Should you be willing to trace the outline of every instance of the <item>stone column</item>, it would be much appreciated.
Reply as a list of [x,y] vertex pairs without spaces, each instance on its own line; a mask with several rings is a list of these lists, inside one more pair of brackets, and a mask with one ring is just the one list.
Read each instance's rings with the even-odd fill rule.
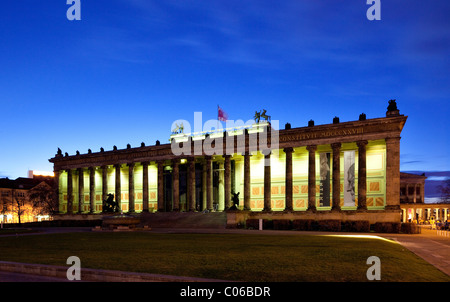
[[55,207],[56,213],[60,213],[60,202],[61,202],[59,198],[59,183],[60,171],[55,169],[54,170],[54,180],[53,193],[53,197],[55,201]]
[[173,199],[173,211],[179,211],[180,209],[180,205],[179,184],[179,168],[180,160],[178,159],[173,159],[172,162],[172,169],[173,167],[172,174],[172,179]]
[[202,164],[202,202],[201,206],[200,211],[207,209],[207,185],[206,181],[207,175],[207,169],[206,160],[204,160]]
[[414,191],[413,198],[413,202],[416,203],[416,199],[418,198],[416,198],[417,184],[414,184]]
[[212,209],[213,211],[213,194],[212,175],[212,160],[211,156],[207,156],[206,159],[206,182],[207,210],[211,211]]
[[358,151],[358,204],[357,209],[362,210],[367,210],[366,197],[367,188],[366,165],[366,149],[367,141],[357,141]]
[[107,198],[108,192],[107,174],[107,166],[103,166],[101,167],[102,169],[102,212],[105,206],[105,202]]
[[196,196],[195,191],[196,187],[195,170],[195,158],[189,158],[188,161],[188,191],[189,189],[188,211],[196,211],[195,206]]
[[89,167],[89,189],[90,207],[90,211],[89,211],[91,214],[95,212],[95,167]]
[[79,168],[77,169],[78,175],[78,213],[82,213],[83,212],[84,198],[84,173],[83,168]]
[[224,190],[225,202],[225,210],[229,209],[231,206],[231,159],[231,155],[223,155],[224,159],[224,166],[225,172],[224,170],[225,186]]
[[158,211],[164,211],[164,187],[163,171],[164,167],[163,165],[163,161],[158,161],[157,164],[157,203]]
[[219,177],[218,182],[218,193],[217,191],[218,204],[217,208],[219,211],[223,211],[225,209],[224,194],[225,190],[224,187],[224,164],[221,160],[219,163],[219,167],[218,176]]
[[130,163],[128,164],[129,170],[129,210],[127,210],[131,213],[134,213],[135,211],[135,195],[134,176],[134,169],[135,163]]
[[69,214],[73,214],[73,188],[72,171],[73,170],[70,169],[66,170],[68,174],[67,177],[67,213]]
[[394,138],[386,138],[386,201],[386,205],[385,209],[399,210],[400,206],[399,198],[400,194],[400,137],[396,137]]
[[409,196],[409,184],[408,183],[404,186],[406,186],[406,202],[409,202],[410,201]]
[[315,158],[315,151],[317,150],[317,146],[315,145],[311,145],[306,147],[309,152],[308,159],[308,210],[316,211],[316,179]]
[[251,210],[250,203],[250,199],[251,195],[250,194],[251,190],[250,167],[250,156],[251,156],[249,152],[245,152],[244,155],[244,210]]
[[293,209],[293,178],[292,161],[292,157],[293,149],[294,148],[291,147],[287,148],[283,148],[286,156],[285,184],[285,211],[292,211]]
[[333,158],[332,183],[332,210],[339,210],[341,209],[340,204],[340,153],[341,143],[332,143],[331,146],[333,154]]
[[421,196],[421,203],[424,203],[425,202],[424,197],[424,185],[421,184],[420,186],[421,192],[420,190]]
[[118,205],[120,211],[122,211],[121,200],[121,177],[120,173],[121,169],[121,165],[120,164],[116,164],[115,166],[114,164],[115,170],[115,200]]
[[143,183],[142,187],[143,193],[143,212],[148,212],[149,210],[149,189],[148,172],[148,168],[149,162],[142,162],[143,170]]
[[271,174],[270,155],[271,151],[270,150],[266,150],[263,152],[264,156],[264,206],[263,211],[271,211]]

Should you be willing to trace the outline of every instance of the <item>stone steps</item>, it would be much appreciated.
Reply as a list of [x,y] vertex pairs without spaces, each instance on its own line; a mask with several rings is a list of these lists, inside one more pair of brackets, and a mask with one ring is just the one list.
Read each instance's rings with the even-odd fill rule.
[[142,213],[140,217],[141,219],[141,226],[147,225],[151,228],[203,228],[226,229],[227,217],[225,212],[213,212],[209,213],[195,212],[158,212],[156,213]]

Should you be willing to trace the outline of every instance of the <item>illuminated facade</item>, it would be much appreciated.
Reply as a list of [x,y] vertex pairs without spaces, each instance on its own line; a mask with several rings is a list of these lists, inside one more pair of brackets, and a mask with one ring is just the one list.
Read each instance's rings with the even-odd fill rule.
[[0,179],[0,221],[3,223],[22,223],[46,220],[50,218],[49,213],[43,213],[42,209],[36,206],[33,206],[29,198],[29,191],[40,186],[46,186],[50,192],[53,185],[53,177],[36,177],[36,173],[35,176],[30,178],[24,178],[20,177],[16,179],[12,179],[4,178]]
[[[265,218],[269,217],[356,220],[367,220],[371,222],[400,222],[400,135],[407,118],[396,109],[387,107],[386,117],[369,119],[362,114],[357,121],[341,122],[336,117],[332,124],[314,125],[312,121],[305,127],[292,128],[287,124],[285,128],[277,131],[271,128],[270,123],[257,123],[242,131],[228,131],[210,136],[197,137],[186,135],[183,144],[173,138],[172,143],[135,147],[96,152],[64,156],[61,151],[48,161],[54,163],[54,169],[60,212],[66,215],[81,213],[95,214],[101,212],[108,195],[113,193],[123,212],[182,211],[224,211],[233,207],[234,193],[239,193],[238,211],[229,211],[229,223],[237,223],[253,217]],[[190,152],[179,155],[174,154],[174,145],[187,147]],[[222,143],[224,153],[212,152],[219,142]],[[277,149],[273,148],[274,138],[271,134],[276,131]],[[255,140],[251,137],[256,128],[259,133]],[[265,143],[261,144],[261,134],[265,134]]]
[[400,200],[402,215],[402,222],[412,222],[422,224],[432,224],[435,222],[444,222],[450,219],[450,204],[446,203],[424,203],[425,197],[424,193],[426,176],[424,174],[419,175],[401,172],[400,175]]

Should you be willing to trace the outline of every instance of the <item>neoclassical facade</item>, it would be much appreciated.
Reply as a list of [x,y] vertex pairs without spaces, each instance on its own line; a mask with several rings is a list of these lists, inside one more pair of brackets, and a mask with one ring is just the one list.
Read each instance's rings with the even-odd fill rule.
[[236,221],[241,221],[250,217],[268,217],[273,215],[289,219],[299,216],[307,218],[382,221],[400,221],[400,135],[407,118],[395,108],[387,108],[386,117],[367,119],[363,113],[356,121],[340,122],[336,117],[331,124],[317,125],[312,121],[305,127],[292,127],[287,123],[283,129],[274,130],[269,122],[256,123],[246,128],[198,135],[183,134],[172,136],[171,143],[132,147],[96,152],[72,155],[63,155],[61,151],[49,160],[54,166],[56,189],[60,213],[67,214],[88,213],[92,214],[101,213],[108,194],[112,194],[123,212],[186,211],[226,211],[236,203],[238,211],[232,211]]
[[424,203],[425,199],[424,191],[425,187],[425,181],[427,177],[423,174],[419,175],[401,172],[400,175],[400,202],[402,214],[402,222],[413,222],[421,224],[426,224],[436,222],[444,222],[448,220],[450,216],[450,204],[446,203]]

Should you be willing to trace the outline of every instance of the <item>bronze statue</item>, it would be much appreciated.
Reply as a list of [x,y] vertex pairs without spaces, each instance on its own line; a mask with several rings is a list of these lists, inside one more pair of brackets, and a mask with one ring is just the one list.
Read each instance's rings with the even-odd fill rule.
[[103,212],[113,213],[116,212],[120,212],[119,206],[117,202],[114,201],[114,194],[108,194],[108,198],[106,199],[104,203]]
[[254,119],[256,123],[259,123],[261,118],[262,118],[266,121],[270,121],[271,118],[272,117],[266,114],[267,111],[264,109],[263,109],[261,114],[261,110],[259,111],[255,111]]
[[259,124],[260,120],[261,114],[260,116],[260,111],[258,112],[259,111],[255,111],[255,114],[254,119],[257,124],[258,122]]
[[266,121],[270,121],[271,117],[272,116],[266,115],[266,111],[264,108],[263,111],[260,116],[266,120]]
[[229,210],[238,210],[239,202],[239,196],[240,192],[236,193],[232,193],[233,196],[232,197],[233,204],[230,208]]
[[394,111],[398,110],[397,107],[396,101],[394,98],[393,100],[389,100],[389,104],[387,108],[387,111]]

